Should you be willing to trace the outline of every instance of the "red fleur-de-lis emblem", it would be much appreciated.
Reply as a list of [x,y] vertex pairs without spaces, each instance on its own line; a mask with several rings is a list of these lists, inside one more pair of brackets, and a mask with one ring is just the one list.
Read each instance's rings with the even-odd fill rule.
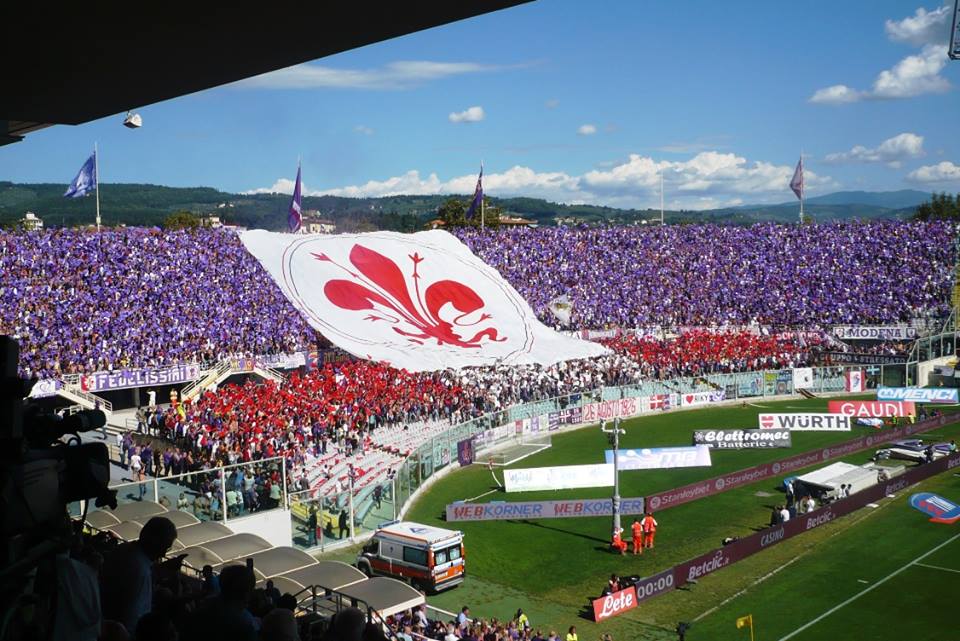
[[[324,253],[312,253],[316,260],[331,263],[348,275],[351,280],[335,279],[326,282],[323,293],[335,306],[348,310],[370,312],[363,319],[372,322],[382,321],[393,324],[393,331],[414,343],[421,344],[434,338],[438,345],[450,345],[463,348],[480,348],[483,338],[496,342],[506,341],[506,337],[499,337],[497,329],[493,327],[482,329],[469,338],[464,338],[456,329],[475,327],[493,318],[490,314],[480,313],[478,318],[471,321],[468,317],[482,310],[485,304],[482,298],[469,286],[453,280],[438,280],[421,292],[420,264],[426,261],[416,252],[408,256],[412,266],[411,282],[407,281],[399,266],[391,259],[358,243],[352,247],[349,257],[352,268],[339,264]],[[440,318],[440,312],[448,303],[460,313],[450,321]]]

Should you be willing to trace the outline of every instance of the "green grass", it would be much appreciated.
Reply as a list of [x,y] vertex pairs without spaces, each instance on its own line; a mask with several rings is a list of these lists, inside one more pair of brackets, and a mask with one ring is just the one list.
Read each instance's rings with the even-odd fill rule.
[[[800,553],[799,559],[786,570],[754,586],[696,623],[687,638],[691,641],[749,638],[745,630],[735,629],[735,617],[753,614],[757,639],[780,639],[794,632],[793,641],[817,641],[829,639],[940,641],[960,638],[951,614],[960,590],[960,537],[960,531],[954,526],[934,524],[908,504],[909,495],[921,490],[939,493],[954,500],[960,500],[960,479],[953,473],[942,474],[881,503],[877,510],[866,509],[855,524],[842,529],[824,545]],[[943,547],[919,561],[932,567],[910,565],[913,561],[944,543]],[[708,577],[694,589],[709,589],[713,577]],[[805,629],[800,629],[838,606],[842,607]]]
[[[751,581],[789,560],[797,551],[858,520],[857,514],[786,542],[750,560],[728,568],[689,591],[681,590],[651,601],[628,614],[598,625],[577,618],[588,597],[596,596],[610,573],[649,575],[717,547],[725,536],[746,536],[767,523],[771,507],[782,499],[779,479],[768,480],[659,512],[657,548],[639,557],[620,557],[606,552],[610,522],[609,517],[521,521],[498,521],[456,524],[466,535],[468,578],[462,586],[429,599],[433,605],[453,611],[468,603],[475,615],[509,617],[522,606],[536,627],[564,629],[571,624],[583,625],[583,638],[609,631],[617,638],[676,638],[666,631],[684,616],[695,616],[735,593]],[[622,447],[651,447],[690,444],[692,429],[754,427],[760,411],[826,411],[824,398],[738,407],[669,413],[627,421]],[[621,472],[621,496],[641,496],[849,439],[871,428],[856,428],[851,432],[794,433],[792,449],[728,451],[713,451],[713,467]],[[442,516],[446,504],[482,494],[495,487],[486,466],[474,466],[451,474],[422,495],[407,514],[409,520],[445,526]],[[596,427],[553,436],[553,448],[521,461],[512,468],[602,462],[607,440]],[[511,493],[495,492],[482,500],[524,500],[609,497],[609,487],[581,490]],[[960,427],[952,426],[936,431],[937,438],[958,436]],[[852,463],[867,461],[872,451],[843,458]]]

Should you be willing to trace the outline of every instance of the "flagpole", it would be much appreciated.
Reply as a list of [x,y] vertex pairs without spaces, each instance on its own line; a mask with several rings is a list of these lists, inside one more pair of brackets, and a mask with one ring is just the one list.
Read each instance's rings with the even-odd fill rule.
[[[481,192],[481,229],[485,229],[485,206],[484,201],[485,199],[483,194]],[[481,159],[481,176],[483,171],[483,162]]]
[[101,229],[101,221],[99,195],[99,175],[98,160],[97,143],[95,142],[94,156],[95,166],[94,176],[95,178],[95,190],[96,212],[96,225],[98,233]]
[[662,169],[660,172],[660,211],[661,215],[660,220],[662,227],[664,224],[664,201],[663,180]]

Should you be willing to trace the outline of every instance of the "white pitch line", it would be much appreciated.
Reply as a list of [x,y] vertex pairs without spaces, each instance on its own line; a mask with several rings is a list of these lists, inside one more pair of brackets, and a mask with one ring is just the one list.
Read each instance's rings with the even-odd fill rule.
[[822,620],[857,599],[861,596],[871,591],[902,572],[960,537],[960,534],[957,534],[944,542],[891,573],[882,579],[807,623],[787,635],[780,638],[779,641],[785,641],[791,638]]
[[960,573],[960,570],[938,566],[928,564],[920,563],[913,563],[915,565],[928,568],[940,570],[949,572]]
[[494,489],[486,492],[478,496],[467,499],[465,499],[466,502],[473,501],[498,491],[498,490]]

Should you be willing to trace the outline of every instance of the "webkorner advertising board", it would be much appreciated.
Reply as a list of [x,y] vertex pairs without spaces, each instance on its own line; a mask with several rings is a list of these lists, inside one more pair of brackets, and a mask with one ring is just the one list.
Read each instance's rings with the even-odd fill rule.
[[695,430],[693,434],[693,442],[697,445],[703,445],[717,449],[753,449],[788,448],[792,446],[791,432],[787,429],[783,430],[765,429],[728,429],[724,430]]
[[[621,449],[619,453],[619,470],[664,469],[682,467],[711,466],[711,460],[709,450],[705,445],[693,445],[695,446],[628,449]],[[605,460],[612,465],[613,459],[613,450],[605,450]]]
[[569,489],[593,487],[610,487],[614,485],[614,469],[612,464],[595,464],[591,465],[577,465],[550,467],[515,469],[508,469],[504,471],[505,488],[507,492]]
[[[612,515],[612,501],[609,497],[599,499],[579,499],[548,501],[506,502],[500,501],[480,504],[476,503],[454,503],[446,506],[446,518],[447,522],[553,518],[570,518],[608,516]],[[622,498],[620,504],[620,513],[626,515],[635,515],[644,514],[645,504],[643,496],[634,498]]]
[[958,403],[958,390],[954,388],[918,388],[896,387],[878,387],[877,392],[877,401],[911,401],[917,403],[943,403],[947,404]]
[[849,431],[851,427],[850,417],[838,414],[818,413],[775,413],[771,414],[760,414],[758,418],[760,429],[769,429],[799,431]]

